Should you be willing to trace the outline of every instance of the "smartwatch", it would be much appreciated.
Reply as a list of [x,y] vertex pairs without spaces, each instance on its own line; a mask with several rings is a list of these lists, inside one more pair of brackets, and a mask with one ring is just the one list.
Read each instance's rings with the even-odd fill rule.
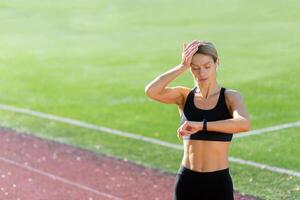
[[201,130],[206,131],[207,131],[207,120],[205,119],[203,119],[203,129]]

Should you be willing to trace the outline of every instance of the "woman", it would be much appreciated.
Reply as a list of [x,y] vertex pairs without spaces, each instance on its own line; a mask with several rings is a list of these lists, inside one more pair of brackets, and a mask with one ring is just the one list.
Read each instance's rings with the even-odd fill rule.
[[[211,42],[194,40],[187,45],[184,43],[181,63],[170,70],[160,75],[145,87],[145,92],[149,97],[162,103],[171,104],[177,104],[181,118],[181,124],[177,131],[177,136],[184,139],[184,152],[182,161],[176,177],[173,196],[174,200],[233,200],[233,184],[229,170],[228,159],[228,152],[232,134],[250,130],[251,125],[249,116],[244,105],[242,96],[238,91],[221,87],[217,81],[217,71],[220,62],[215,47]],[[183,86],[171,87],[166,87],[170,82],[187,70],[190,69],[196,85],[191,89]]]

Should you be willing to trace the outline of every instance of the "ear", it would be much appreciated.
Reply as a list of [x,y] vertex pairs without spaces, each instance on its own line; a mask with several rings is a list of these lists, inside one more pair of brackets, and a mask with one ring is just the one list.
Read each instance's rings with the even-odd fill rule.
[[217,70],[219,68],[220,64],[220,60],[218,59],[216,60]]

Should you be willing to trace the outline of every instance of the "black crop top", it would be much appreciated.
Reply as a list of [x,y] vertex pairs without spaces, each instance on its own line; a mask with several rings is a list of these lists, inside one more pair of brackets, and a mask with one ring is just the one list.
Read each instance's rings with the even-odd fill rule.
[[[181,120],[180,124],[183,124],[185,120],[186,121],[203,121],[205,118],[208,122],[211,121],[223,120],[227,119],[232,118],[232,116],[229,111],[226,105],[225,98],[225,88],[222,87],[220,93],[219,98],[215,107],[211,109],[206,110],[202,109],[196,107],[194,103],[194,94],[197,87],[194,87],[189,93],[184,106],[183,112],[181,116]],[[202,130],[187,136],[183,136],[184,141],[185,140],[199,140],[222,141],[231,141],[232,139],[232,134],[228,133],[219,132],[211,131],[202,131]],[[209,122],[208,125],[209,127]]]

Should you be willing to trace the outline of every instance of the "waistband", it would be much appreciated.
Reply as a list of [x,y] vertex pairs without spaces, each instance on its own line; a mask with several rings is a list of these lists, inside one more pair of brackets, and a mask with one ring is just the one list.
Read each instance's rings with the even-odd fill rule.
[[205,172],[201,172],[192,170],[182,165],[181,164],[177,174],[182,175],[200,176],[213,176],[228,175],[230,173],[229,168],[227,168],[215,171]]

